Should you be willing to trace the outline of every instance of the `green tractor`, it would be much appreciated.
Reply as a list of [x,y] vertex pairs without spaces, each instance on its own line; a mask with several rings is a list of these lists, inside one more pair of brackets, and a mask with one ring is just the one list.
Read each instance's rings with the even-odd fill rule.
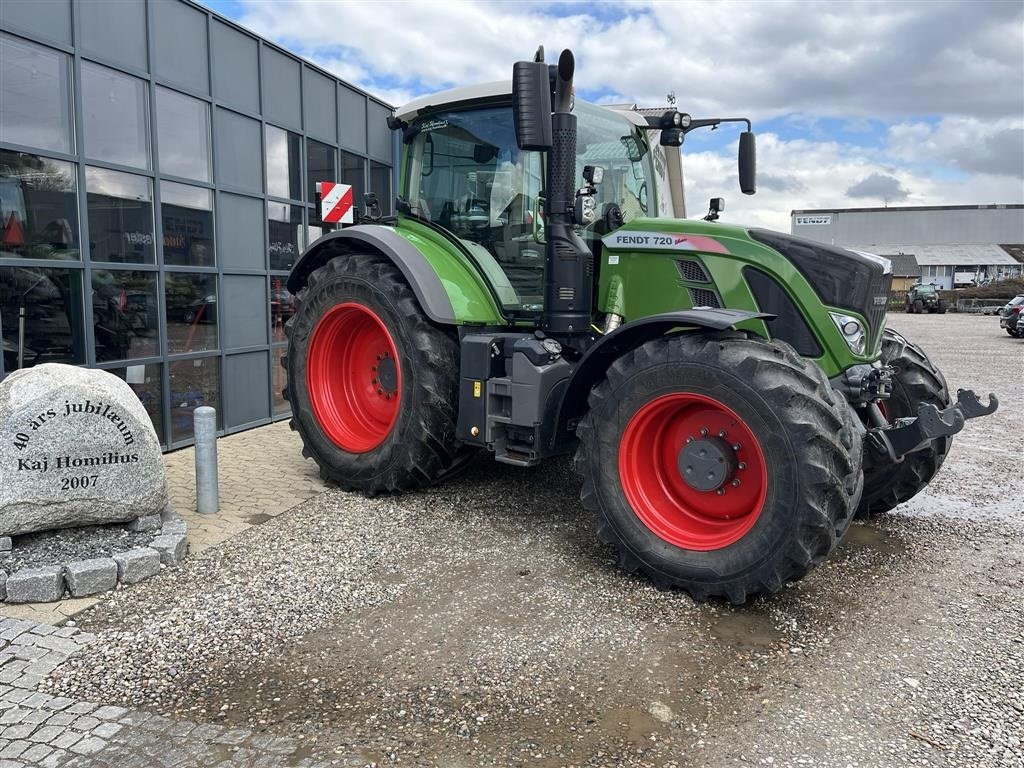
[[654,116],[590,105],[573,98],[574,56],[565,50],[556,65],[545,64],[541,48],[534,60],[515,63],[511,82],[458,89],[413,101],[388,121],[403,141],[402,177],[395,218],[370,217],[319,238],[302,254],[288,280],[297,311],[288,323],[287,388],[295,428],[327,481],[369,494],[420,489],[452,475],[474,454],[486,449],[497,461],[526,468],[558,455],[574,455],[585,507],[595,513],[597,536],[617,550],[619,563],[665,587],[680,587],[698,600],[719,596],[737,604],[803,576],[835,548],[855,515],[882,512],[912,497],[934,477],[964,420],[996,410],[965,391],[953,403],[944,379],[921,349],[884,326],[891,274],[887,260],[773,232],[717,224],[718,201],[704,222],[683,219],[679,149],[688,131],[735,120],[747,123],[738,147],[741,191],[754,193],[755,145],[748,119],[696,119],[670,108]]
[[926,312],[933,313],[945,314],[948,307],[946,301],[942,299],[935,285],[918,283],[911,287],[905,297],[905,312],[921,314]]

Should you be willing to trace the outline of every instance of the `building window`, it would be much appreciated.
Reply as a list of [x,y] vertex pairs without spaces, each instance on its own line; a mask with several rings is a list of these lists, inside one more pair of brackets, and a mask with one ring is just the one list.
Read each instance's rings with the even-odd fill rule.
[[284,329],[285,324],[295,314],[295,297],[287,290],[285,277],[271,275],[270,280],[270,294],[269,305],[271,321],[271,343],[283,343],[287,341]]
[[307,139],[307,202],[316,202],[316,183],[322,181],[339,181],[336,175],[335,160],[336,150],[332,147],[313,140]]
[[82,297],[81,270],[43,267],[0,267],[0,322],[4,367],[6,372],[49,362],[77,364],[85,363],[85,348],[82,317]]
[[147,412],[153,424],[158,440],[161,444],[167,442],[164,434],[162,386],[162,366],[158,364],[139,364],[105,369],[110,373],[117,376],[126,382],[139,399]]
[[220,357],[213,356],[202,358],[171,361],[169,367],[171,430],[171,440],[175,443],[193,438],[193,412],[197,407],[205,405],[217,408],[218,428],[222,427],[222,415],[219,406],[220,384],[219,365]]
[[302,211],[300,206],[268,201],[269,262],[271,270],[291,270],[301,250]]
[[217,349],[217,327],[218,319],[216,274],[166,273],[164,277],[168,353],[173,354],[207,351]]
[[273,386],[273,412],[275,416],[288,413],[290,409],[290,405],[283,395],[283,391],[287,384],[287,372],[282,365],[282,359],[286,351],[286,347],[273,347],[271,351],[271,362]]
[[370,166],[370,191],[376,194],[380,205],[381,211],[384,215],[391,215],[393,202],[392,187],[392,171],[391,167],[371,161]]
[[90,256],[93,261],[139,264],[155,264],[155,239],[153,227],[153,184],[150,178],[94,167],[86,167],[86,184]]
[[[353,200],[357,211],[361,211],[364,203],[365,183],[365,160],[355,155],[342,151],[339,181],[353,186]],[[316,217],[319,221],[319,212]]]
[[160,183],[162,232],[163,238],[163,259],[165,264],[180,266],[213,266],[215,262],[213,205],[213,192],[208,189],[165,181]]
[[96,361],[101,362],[158,356],[159,316],[156,289],[156,273],[118,270],[93,270],[92,275],[92,302]]
[[0,256],[48,259],[76,260],[80,258],[77,205],[76,166],[70,163],[22,153],[0,150]]
[[301,200],[301,138],[296,134],[267,124],[265,137],[266,144],[267,193],[272,196],[297,200]]
[[69,57],[65,54],[5,35],[0,35],[0,141],[70,154],[74,151],[69,66]]
[[207,103],[159,86],[156,90],[156,117],[160,173],[209,182],[211,178],[210,165],[210,108]]
[[139,79],[89,62],[82,62],[82,75],[83,129],[86,155],[92,159],[142,168],[150,168],[149,139],[149,116],[146,83]]

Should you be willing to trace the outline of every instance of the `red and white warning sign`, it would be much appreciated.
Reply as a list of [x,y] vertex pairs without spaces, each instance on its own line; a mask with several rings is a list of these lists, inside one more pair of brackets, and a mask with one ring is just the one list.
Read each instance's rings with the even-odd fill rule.
[[352,185],[330,182],[318,182],[317,186],[320,194],[321,218],[324,223],[338,223],[349,224],[354,222],[354,205]]

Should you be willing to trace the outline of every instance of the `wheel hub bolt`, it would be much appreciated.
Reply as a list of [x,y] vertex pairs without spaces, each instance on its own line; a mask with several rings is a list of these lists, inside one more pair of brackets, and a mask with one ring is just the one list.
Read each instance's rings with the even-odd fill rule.
[[732,445],[732,449],[734,452],[738,452],[741,448],[741,444],[737,442]]
[[744,470],[747,468],[747,464],[744,462],[739,462],[738,467],[739,470]]
[[717,435],[721,438],[725,438],[727,434],[725,430],[720,430]]
[[725,495],[725,490],[722,488],[720,488],[716,490],[716,495],[721,496]]
[[740,481],[737,479],[733,479],[731,483],[732,487],[737,488],[740,486]]
[[706,437],[709,433],[709,429],[705,427],[700,429],[700,433],[701,437]]

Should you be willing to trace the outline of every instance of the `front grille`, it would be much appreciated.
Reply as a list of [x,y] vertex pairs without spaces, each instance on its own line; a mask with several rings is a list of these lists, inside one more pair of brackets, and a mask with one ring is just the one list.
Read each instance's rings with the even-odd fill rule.
[[688,288],[693,307],[700,307],[721,308],[721,304],[715,292],[710,290],[704,289]]
[[687,282],[706,283],[711,282],[702,265],[696,261],[684,260],[677,260],[676,264],[682,279]]
[[892,279],[892,274],[884,274],[877,279],[872,286],[870,302],[864,311],[865,317],[869,327],[868,337],[869,341],[868,349],[870,354],[878,350],[884,328]]

